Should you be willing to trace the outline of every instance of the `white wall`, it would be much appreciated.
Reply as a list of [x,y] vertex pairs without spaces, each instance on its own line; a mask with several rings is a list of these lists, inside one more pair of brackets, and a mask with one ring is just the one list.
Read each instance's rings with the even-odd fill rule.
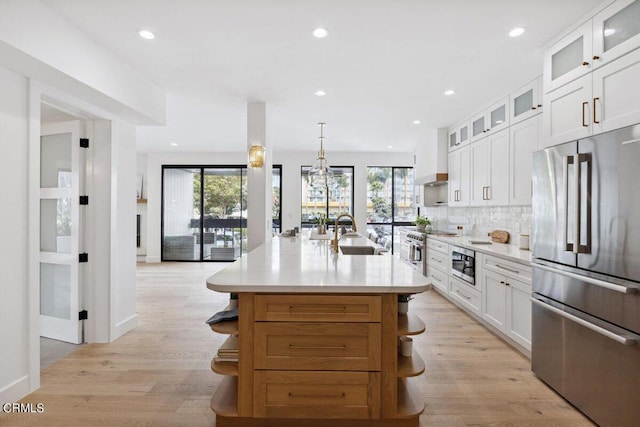
[[135,234],[136,230],[135,216],[136,208],[136,158],[135,143],[136,137],[135,126],[117,119],[112,121],[111,162],[111,211],[110,226],[111,234],[110,238],[111,260],[111,329],[110,340],[114,340],[137,325],[138,320],[136,312],[136,284],[135,280],[136,260]]
[[54,86],[63,87],[68,94],[85,99],[111,113],[125,118],[133,123],[151,125],[164,123],[166,119],[166,98],[163,91],[126,63],[80,31],[37,0],[2,0],[0,4],[0,63],[24,75],[48,82]]
[[[198,153],[182,152],[147,153],[148,197],[147,212],[148,216],[147,229],[147,262],[160,262],[161,246],[160,238],[161,230],[161,173],[162,165],[223,165],[227,164],[240,165],[246,164],[247,154],[243,152]],[[413,166],[413,153],[373,153],[351,152],[327,152],[326,156],[330,164],[338,166],[354,166],[354,212],[356,223],[362,226],[366,223],[366,210],[367,166]],[[273,165],[282,165],[282,230],[290,229],[300,225],[301,189],[300,175],[302,166],[312,166],[317,156],[317,151],[301,152],[283,152],[273,151]]]
[[27,251],[28,206],[27,175],[28,168],[27,79],[0,66],[0,139],[1,152],[0,159],[0,202],[2,206],[0,210],[0,266],[0,402],[12,402],[29,391],[28,370],[29,351],[28,316],[29,308],[28,304]]

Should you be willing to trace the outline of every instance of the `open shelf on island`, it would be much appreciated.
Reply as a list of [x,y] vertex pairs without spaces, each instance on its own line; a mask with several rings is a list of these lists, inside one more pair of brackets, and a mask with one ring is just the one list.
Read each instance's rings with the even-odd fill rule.
[[222,334],[234,335],[238,335],[238,319],[234,320],[229,320],[216,323],[209,325],[214,332]]
[[398,354],[398,377],[402,378],[409,377],[417,376],[421,374],[425,371],[425,363],[414,348],[412,357],[408,357]]
[[214,357],[211,362],[211,367],[212,371],[218,374],[223,375],[238,376],[238,362],[229,361],[221,362],[216,362]]
[[211,409],[218,415],[226,417],[238,417],[238,412],[237,406],[238,400],[238,396],[237,392],[238,388],[238,377],[234,376],[225,376],[220,383],[214,395],[211,400]]
[[415,386],[411,383],[417,381],[413,378],[399,378],[397,381],[397,418],[410,418],[418,416],[424,411],[425,404],[423,400],[421,400],[421,393],[418,393],[414,390]]
[[425,324],[417,315],[410,313],[406,314],[400,314],[398,317],[398,336],[413,335],[417,335],[423,333],[425,330]]

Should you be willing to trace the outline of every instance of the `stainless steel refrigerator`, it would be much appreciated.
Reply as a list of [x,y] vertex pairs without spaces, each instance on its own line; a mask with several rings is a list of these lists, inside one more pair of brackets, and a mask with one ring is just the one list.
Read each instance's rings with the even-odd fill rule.
[[540,378],[595,422],[603,426],[636,426],[640,424],[640,124],[588,138],[556,146],[534,153],[533,210],[533,267],[532,370]]

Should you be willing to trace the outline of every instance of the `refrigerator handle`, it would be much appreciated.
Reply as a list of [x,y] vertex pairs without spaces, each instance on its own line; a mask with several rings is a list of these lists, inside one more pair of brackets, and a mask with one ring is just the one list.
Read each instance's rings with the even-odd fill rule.
[[574,176],[574,215],[573,230],[574,242],[572,246],[572,252],[576,254],[580,252],[581,230],[581,218],[582,220],[581,211],[581,179],[580,158],[580,154],[573,154]]
[[636,345],[639,341],[634,337],[629,337],[618,334],[596,325],[588,321],[559,309],[556,308],[542,301],[532,297],[531,300],[534,304],[538,305],[544,309],[550,311],[555,314],[566,319],[576,323],[595,332],[621,344],[628,346]]
[[632,286],[626,286],[605,281],[561,270],[560,270],[536,263],[533,267],[543,270],[571,278],[603,288],[625,294],[635,294],[639,292],[640,288]]
[[572,165],[574,162],[574,156],[565,156],[563,159],[563,181],[564,203],[564,224],[562,232],[563,236],[563,241],[564,251],[574,252],[574,247],[578,246],[568,242],[569,216],[569,180],[568,176],[569,170],[569,165]]
[[[587,168],[586,175],[586,213],[585,211],[586,216],[585,220],[586,224],[586,244],[582,246],[580,237],[576,242],[576,246],[578,247],[578,253],[590,254],[592,245],[592,229],[591,225],[592,219],[592,178],[592,153],[583,153],[578,155],[578,162],[576,166],[578,175],[578,181],[579,194],[582,195],[582,172],[581,167],[582,163],[586,163]],[[579,213],[580,221],[582,221],[582,212]],[[578,197],[578,202],[581,200]]]

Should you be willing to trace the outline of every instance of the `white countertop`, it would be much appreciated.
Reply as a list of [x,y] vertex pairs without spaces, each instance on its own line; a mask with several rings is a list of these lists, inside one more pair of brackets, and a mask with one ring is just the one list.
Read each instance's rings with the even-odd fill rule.
[[438,240],[446,243],[471,249],[475,251],[504,258],[516,262],[528,265],[531,265],[531,251],[520,249],[515,245],[499,243],[483,244],[474,244],[469,241],[490,241],[491,237],[482,237],[462,236],[464,237],[435,235],[430,234],[427,238]]
[[[311,240],[305,235],[300,234],[294,237],[275,237],[270,245],[262,245],[247,254],[207,279],[207,288],[222,292],[272,292],[295,293],[420,293],[430,288],[430,281],[395,257],[389,254],[377,255],[353,255],[335,254],[327,240]],[[343,238],[340,242],[340,246],[377,246],[367,238]]]

